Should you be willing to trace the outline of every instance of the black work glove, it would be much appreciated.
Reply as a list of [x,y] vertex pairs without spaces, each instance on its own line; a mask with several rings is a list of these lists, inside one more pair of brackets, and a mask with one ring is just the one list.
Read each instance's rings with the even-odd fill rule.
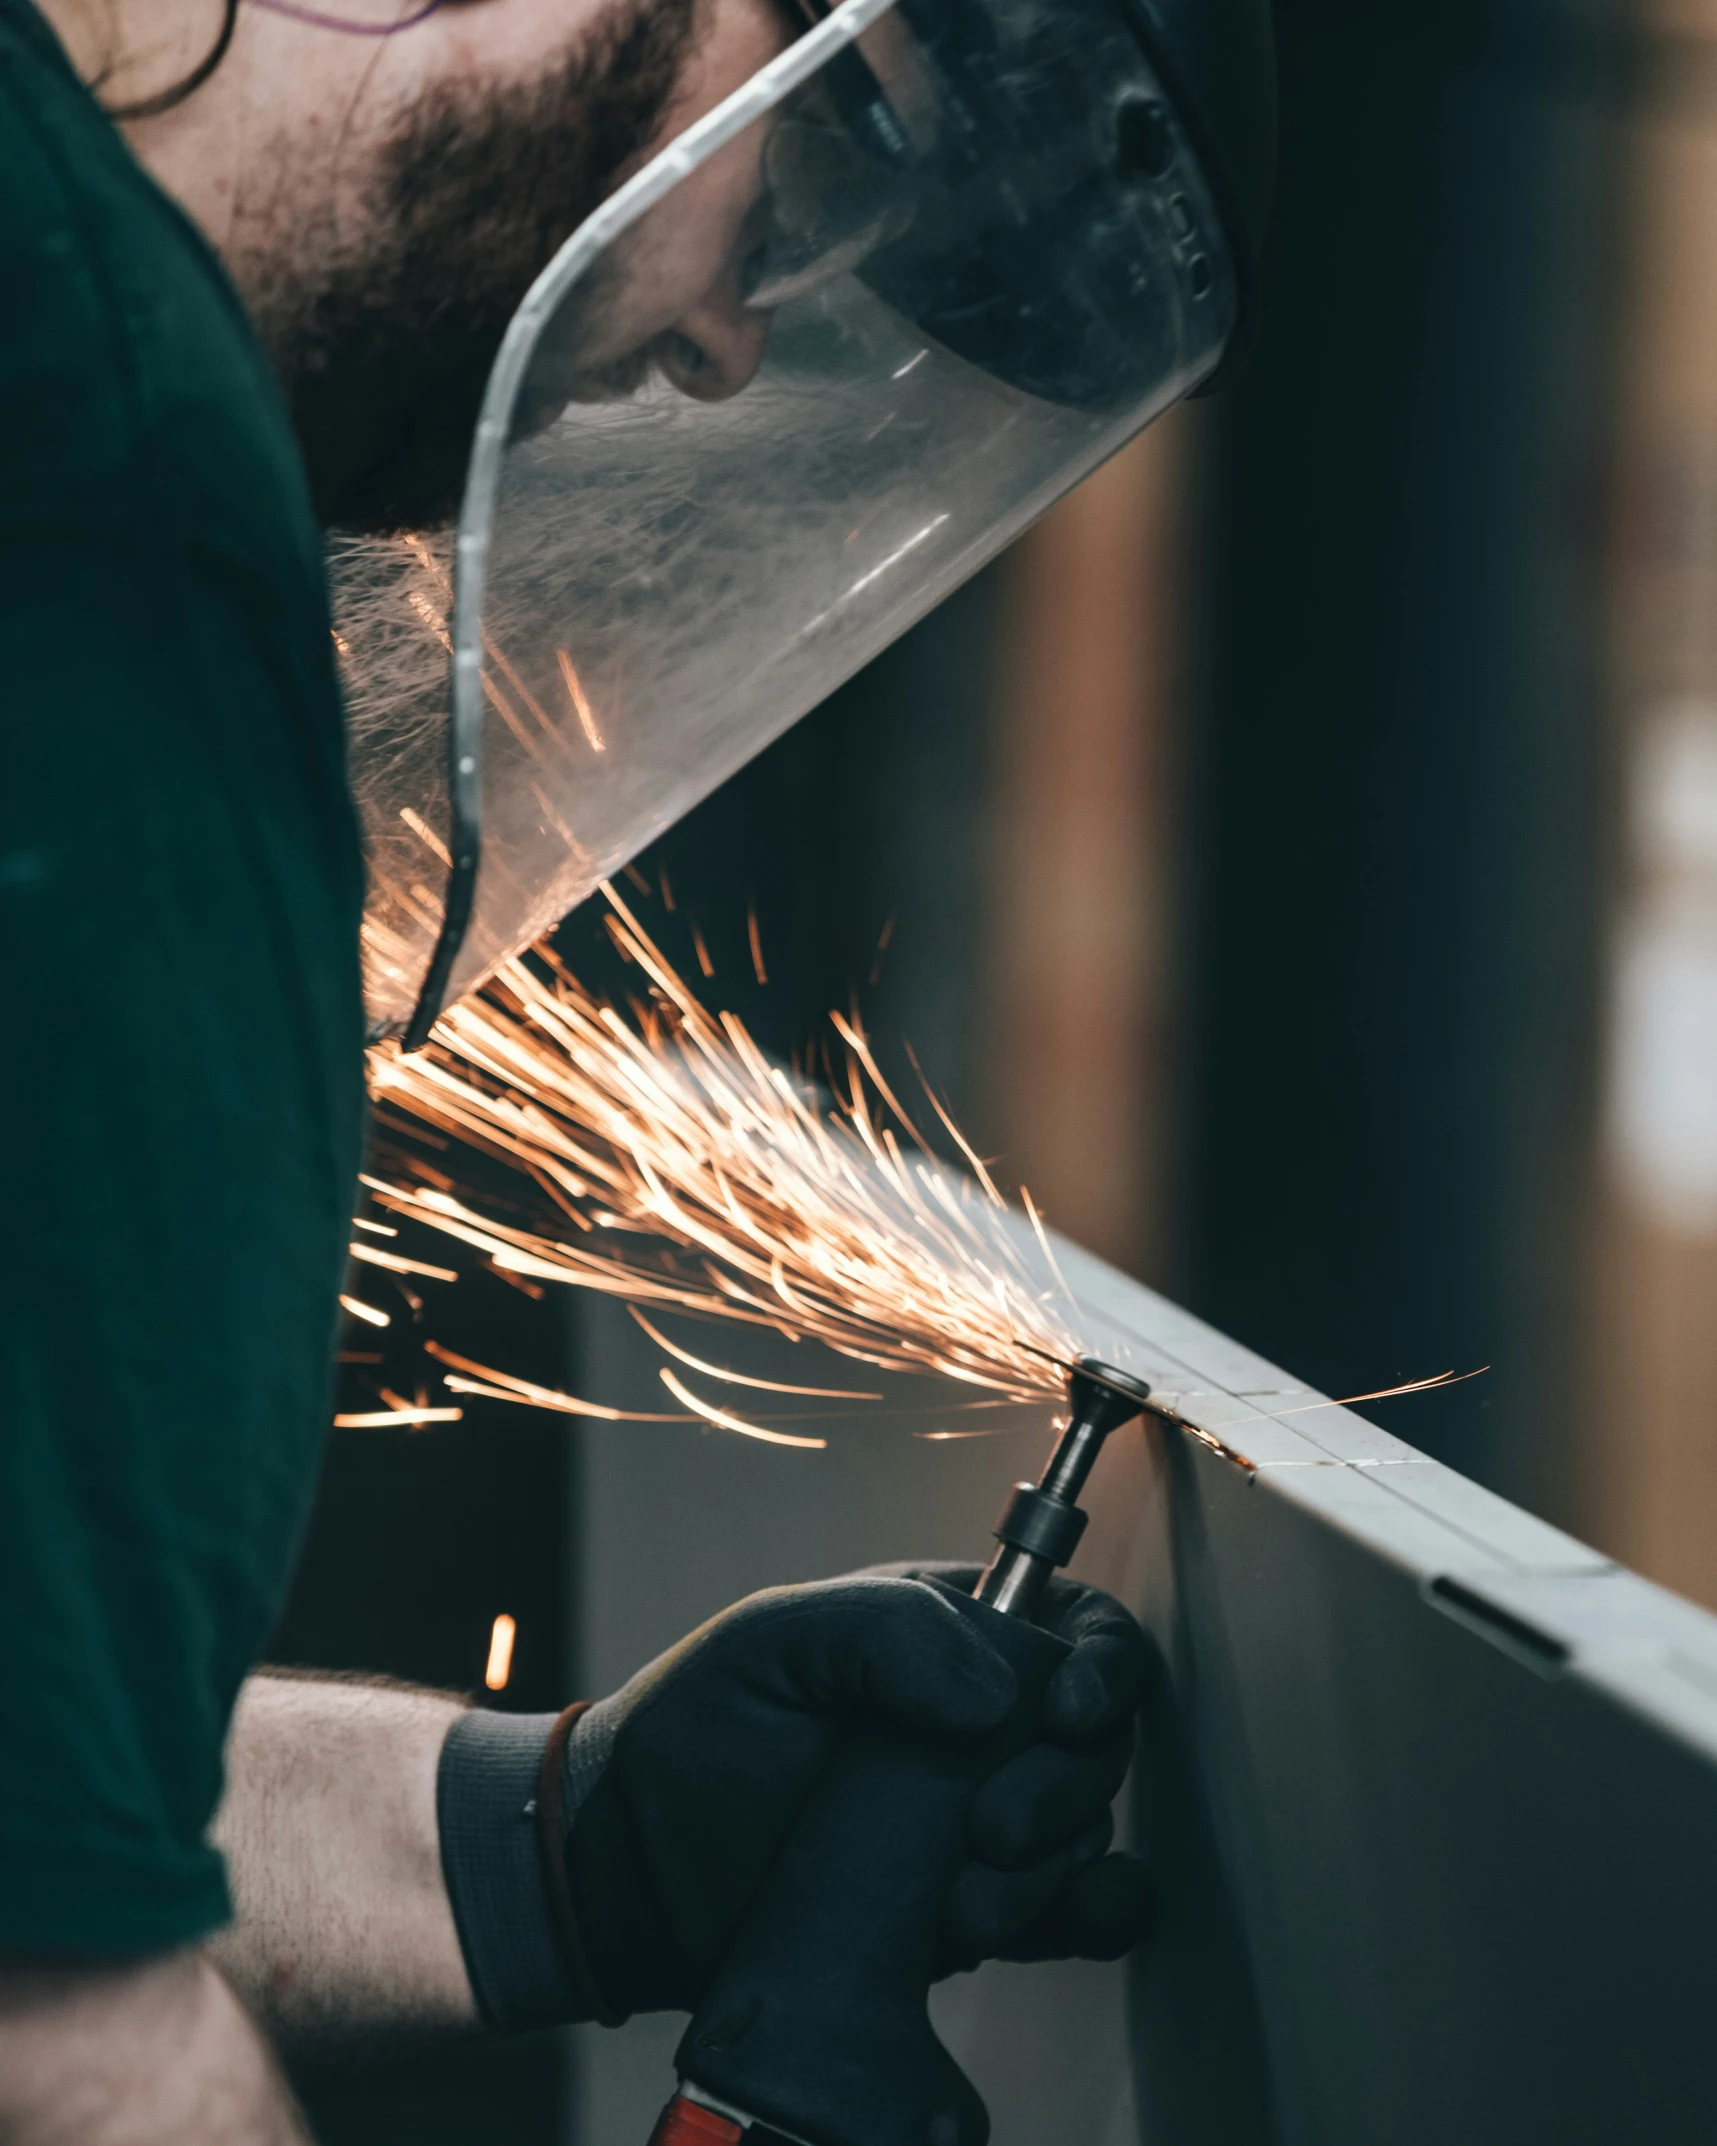
[[[944,1974],[993,1957],[1017,1961],[1118,1958],[1145,1939],[1155,1900],[1144,1864],[1134,1855],[1108,1853],[1114,1832],[1112,1807],[1135,1748],[1137,1719],[1153,1678],[1156,1655],[1137,1621],[1117,1600],[1098,1589],[1058,1576],[1050,1579],[1033,1621],[1069,1644],[1071,1651],[1043,1694],[1037,1743],[1001,1766],[977,1791],[968,1825],[972,1858],[954,1884],[945,1919]],[[872,1568],[879,1574],[935,1581],[970,1595],[984,1569],[977,1564],[929,1563]]]
[[[576,1813],[567,1844],[570,1890],[598,1988],[616,2011],[693,2007],[848,1724],[865,1723],[928,1738],[976,1738],[1002,1720],[1017,1694],[1013,1672],[924,1578],[971,1590],[978,1567],[910,1567],[760,1594],[718,1617],[647,1668],[577,1727],[568,1750]],[[942,1972],[990,1957],[1115,1956],[1138,1939],[1146,1910],[1142,1870],[1130,1859],[1104,1857],[1113,1831],[1108,1808],[1125,1773],[1150,1657],[1141,1631],[1120,1605],[1096,1591],[1058,1580],[1042,1621],[1074,1647],[1044,1697],[1044,1739],[1006,1764],[977,1791],[966,1862],[948,1901]]]
[[[548,1737],[543,1717],[466,1716],[448,1738],[439,1788],[444,1867],[473,1985],[491,2025],[519,2026],[550,2018],[694,2007],[847,1730],[865,1728],[952,1748],[975,1746],[1007,1716],[1018,1694],[1013,1671],[933,1581],[969,1592],[979,1568],[918,1566],[763,1592],[714,1618],[577,1721],[553,1777],[563,1813],[564,1896],[580,1961],[569,1979],[561,1966],[568,1920],[548,1916],[534,1859],[536,1757]],[[1109,1856],[1109,1806],[1128,1763],[1134,1718],[1151,1671],[1148,1644],[1126,1610],[1098,1591],[1056,1580],[1039,1619],[1071,1645],[1042,1700],[1042,1737],[980,1784],[971,1809],[969,1855],[947,1899],[941,1972],[989,1957],[1117,1956],[1144,1934],[1149,1890],[1133,1859]]]

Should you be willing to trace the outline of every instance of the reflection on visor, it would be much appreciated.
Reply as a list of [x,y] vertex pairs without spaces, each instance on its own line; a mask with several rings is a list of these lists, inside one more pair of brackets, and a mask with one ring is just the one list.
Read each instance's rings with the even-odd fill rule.
[[766,236],[741,273],[744,303],[757,311],[776,309],[833,277],[852,271],[882,246],[901,237],[911,225],[914,204],[908,177],[897,167],[885,166],[866,154],[840,126],[810,118],[790,118],[777,124],[763,153]]
[[[459,530],[334,562],[354,777],[369,859],[365,984],[373,1023],[421,1040],[434,1013],[542,932],[956,586],[1220,361],[1237,312],[1233,264],[1209,184],[1117,0],[854,0],[844,4],[641,172],[573,236],[519,311],[490,381]],[[756,363],[726,400],[679,392],[668,368],[618,367],[591,399],[585,370],[651,347],[692,299],[710,309],[722,293]]]

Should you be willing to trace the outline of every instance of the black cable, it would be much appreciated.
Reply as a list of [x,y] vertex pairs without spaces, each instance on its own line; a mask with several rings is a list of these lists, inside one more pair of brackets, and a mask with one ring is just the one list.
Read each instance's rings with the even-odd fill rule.
[[211,77],[227,53],[234,36],[240,0],[225,0],[222,23],[214,44],[193,70],[169,88],[127,105],[106,108],[108,116],[116,122],[140,120],[158,116],[182,103]]

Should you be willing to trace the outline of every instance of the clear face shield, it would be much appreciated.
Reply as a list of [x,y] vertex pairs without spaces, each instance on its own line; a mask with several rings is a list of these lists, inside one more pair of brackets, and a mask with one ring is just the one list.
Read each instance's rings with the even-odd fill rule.
[[1217,366],[1237,315],[1235,267],[1200,163],[1117,0],[846,0],[636,175],[569,239],[515,315],[489,382],[457,531],[333,546],[337,632],[347,679],[353,777],[369,854],[365,957],[371,1023],[420,1042],[436,1012],[533,939],[988,560],[1047,506]]

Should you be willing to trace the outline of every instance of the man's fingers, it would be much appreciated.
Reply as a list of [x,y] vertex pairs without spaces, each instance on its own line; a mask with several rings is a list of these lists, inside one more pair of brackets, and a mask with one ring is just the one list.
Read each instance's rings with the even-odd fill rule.
[[1132,1754],[1132,1734],[1127,1732],[1092,1751],[1076,1751],[1040,1742],[1002,1765],[982,1783],[973,1801],[968,1832],[970,1851],[982,1861],[1006,1869],[1021,1869],[1072,1840],[1108,1808],[1122,1785]]
[[[1157,1675],[1158,1659],[1155,1647],[1126,1608],[1108,1593],[1059,1575],[1050,1581],[1035,1621],[1067,1642],[1072,1650],[1045,1692],[1042,1729],[1052,1740],[1074,1746],[1099,1744],[1114,1736],[1137,1714]],[[973,1592],[983,1568],[975,1564],[925,1562],[873,1569],[880,1574],[935,1580],[965,1593]]]
[[952,1968],[971,1967],[987,1957],[1015,1957],[1014,1948],[1055,1917],[1059,1904],[1084,1868],[1102,1858],[1114,1832],[1111,1818],[1106,1810],[1073,1841],[1025,1869],[1003,1870],[974,1860],[964,1865],[951,1886],[944,1914],[945,1950]]
[[1110,1739],[1136,1716],[1154,1678],[1157,1658],[1154,1647],[1132,1615],[1110,1595],[1069,1581],[1056,1579],[1049,1588],[1038,1621],[1070,1644],[1072,1651],[1052,1679],[1045,1696],[1042,1723],[1045,1735],[1071,1745],[1096,1744]]
[[1018,1687],[1013,1671],[971,1621],[932,1588],[913,1580],[864,1576],[757,1595],[728,1617],[732,1636],[756,1664],[753,1672],[777,1680],[779,1700],[832,1714],[860,1713],[915,1731],[977,1733],[997,1726],[1014,1702]]
[[996,1953],[996,1957],[1025,1962],[1064,1959],[1110,1960],[1122,1957],[1149,1938],[1156,1919],[1156,1894],[1146,1866],[1136,1857],[1112,1853],[1077,1872],[1059,1892],[1044,1915]]

